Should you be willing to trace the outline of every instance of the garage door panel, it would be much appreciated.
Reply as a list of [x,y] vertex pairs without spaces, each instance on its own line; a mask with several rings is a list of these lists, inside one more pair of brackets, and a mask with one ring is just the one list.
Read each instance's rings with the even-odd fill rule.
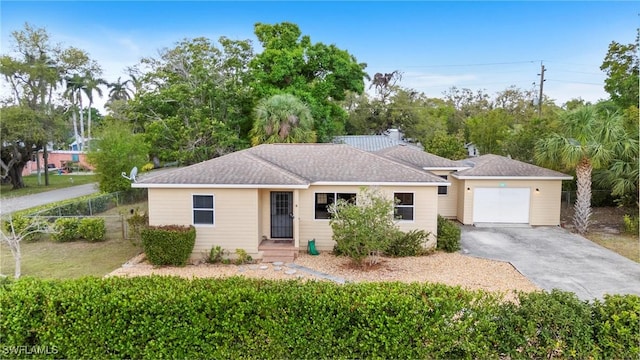
[[494,223],[529,223],[530,193],[530,188],[474,188],[473,213],[473,223],[485,222]]

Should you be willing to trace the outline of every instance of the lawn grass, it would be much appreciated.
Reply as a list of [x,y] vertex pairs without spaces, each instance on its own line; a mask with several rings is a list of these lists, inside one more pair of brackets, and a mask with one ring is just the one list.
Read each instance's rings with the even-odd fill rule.
[[637,236],[628,234],[609,234],[598,232],[593,232],[586,235],[588,239],[600,245],[634,261],[640,263],[640,241]]
[[[130,240],[123,239],[120,216],[120,212],[126,212],[133,208],[138,208],[142,210],[146,209],[146,202],[135,204],[125,205],[103,213],[107,226],[107,238],[105,242],[91,243],[83,241],[60,243],[52,242],[46,235],[41,241],[26,241],[21,243],[22,259],[22,276],[28,276],[46,279],[62,279],[77,278],[85,276],[97,276],[101,277],[113,271],[142,251],[141,246],[135,244]],[[14,270],[14,260],[8,247],[3,243],[0,247],[0,273],[12,277]]]
[[50,173],[49,180],[49,186],[44,185],[45,180],[43,173],[41,176],[41,181],[42,185],[38,185],[37,179],[37,175],[31,175],[23,177],[25,188],[14,190],[12,190],[12,184],[2,184],[0,187],[0,198],[7,198],[28,195],[37,194],[42,192],[64,188],[77,185],[80,185],[97,182],[97,177],[93,174],[88,174],[76,173],[60,175]]

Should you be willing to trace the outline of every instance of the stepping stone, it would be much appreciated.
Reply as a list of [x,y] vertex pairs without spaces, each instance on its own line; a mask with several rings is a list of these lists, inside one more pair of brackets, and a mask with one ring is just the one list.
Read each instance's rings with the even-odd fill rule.
[[290,270],[286,270],[285,273],[285,274],[290,275],[292,275],[296,273],[297,271],[294,269],[288,269]]
[[263,265],[258,268],[261,270],[267,270],[269,267],[267,265]]
[[281,271],[282,269],[282,267],[280,266],[274,266],[274,271]]
[[258,265],[250,265],[249,268],[251,270],[256,270],[258,269]]
[[246,268],[241,266],[242,267],[238,267],[238,272],[242,272],[246,271]]
[[272,265],[280,267],[281,266],[284,264],[282,261],[277,261],[272,263],[274,264]]

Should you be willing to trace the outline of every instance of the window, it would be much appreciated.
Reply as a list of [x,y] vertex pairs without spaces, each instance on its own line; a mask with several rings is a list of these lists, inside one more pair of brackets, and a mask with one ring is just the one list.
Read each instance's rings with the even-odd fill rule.
[[394,214],[397,220],[405,220],[410,221],[414,220],[414,193],[394,193],[395,206],[394,210]]
[[340,200],[344,200],[350,203],[356,203],[356,193],[315,193],[315,219],[330,219],[331,217],[328,208],[331,204],[335,203],[336,199]]
[[214,195],[193,195],[193,225],[214,225]]
[[[438,186],[438,195],[447,195],[448,193],[448,186]],[[448,180],[448,176],[446,175],[440,175],[441,178],[445,180]]]

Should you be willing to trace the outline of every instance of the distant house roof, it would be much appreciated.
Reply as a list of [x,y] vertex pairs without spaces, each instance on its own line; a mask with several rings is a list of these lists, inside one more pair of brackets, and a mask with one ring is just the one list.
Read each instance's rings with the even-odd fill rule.
[[400,132],[394,129],[393,129],[382,135],[360,135],[338,136],[334,137],[333,142],[340,144],[346,144],[365,151],[375,152],[383,149],[400,145],[405,145],[417,149],[422,150],[422,148],[412,143],[402,140],[402,136]]
[[563,180],[572,180],[571,176],[555,171],[498,155],[488,154],[477,157],[458,161],[456,162],[469,168],[456,172],[453,176],[460,179],[479,178],[487,179],[492,177],[499,178],[516,178],[520,179],[527,178]]
[[234,187],[270,187],[279,186],[284,187],[305,188],[312,184],[335,184],[339,183],[360,184],[385,184],[389,183],[422,186],[449,185],[446,181],[434,175],[393,159],[360,150],[348,145],[336,144],[266,144],[226,155],[173,171],[148,178],[131,186],[138,187],[208,187],[212,185]]
[[469,167],[458,162],[428,153],[416,147],[400,145],[396,145],[396,146],[383,149],[376,152],[375,153],[382,156],[407,163],[426,170],[455,169],[465,169]]

